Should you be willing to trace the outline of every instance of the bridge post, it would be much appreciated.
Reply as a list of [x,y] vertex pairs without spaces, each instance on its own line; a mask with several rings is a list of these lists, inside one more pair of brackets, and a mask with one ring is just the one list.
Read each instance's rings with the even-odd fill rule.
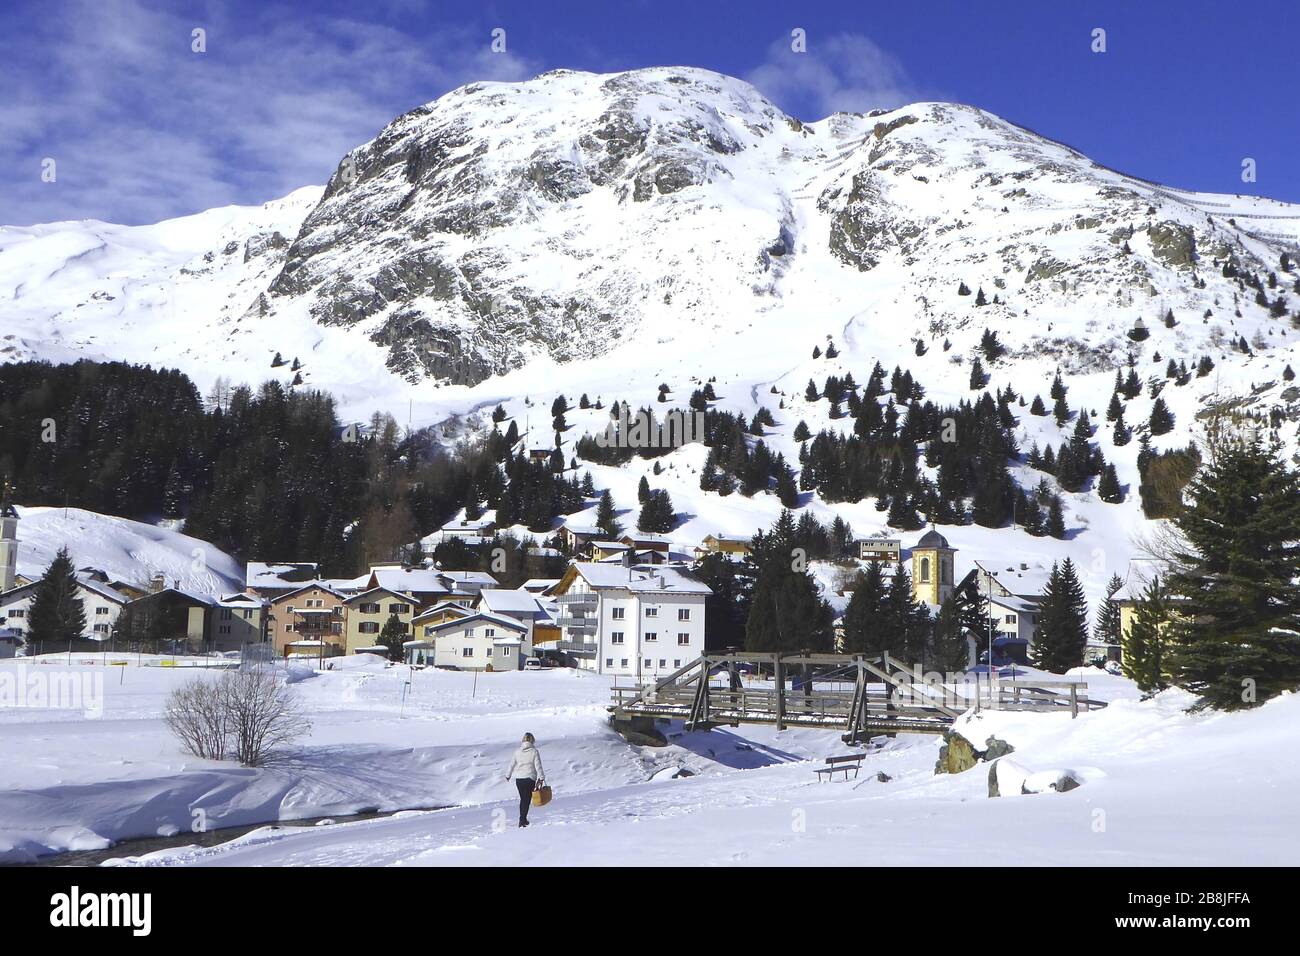
[[785,703],[784,672],[781,655],[778,651],[774,656],[775,702],[775,724],[778,731],[785,729],[784,719],[785,713]]

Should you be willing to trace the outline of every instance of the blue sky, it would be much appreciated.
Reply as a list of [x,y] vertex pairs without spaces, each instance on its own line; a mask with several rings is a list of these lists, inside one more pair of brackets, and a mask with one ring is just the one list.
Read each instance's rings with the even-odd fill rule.
[[[1247,5],[1188,0],[1177,4],[1115,0],[928,0],[910,5],[856,0],[828,3],[647,0],[479,2],[437,0],[165,2],[161,0],[5,0],[0,10],[0,222],[14,224],[87,218],[139,224],[220,205],[259,203],[327,178],[345,150],[372,137],[392,117],[474,79],[520,79],[558,67],[604,72],[654,65],[699,66],[746,78],[792,115],[815,120],[836,109],[867,110],[925,98],[972,103],[1067,143],[1109,166],[1181,187],[1258,194],[1300,202],[1300,123],[1296,79],[1300,18],[1296,0],[1257,0]],[[807,53],[791,53],[790,34],[796,27],[807,32]],[[492,29],[506,30],[506,52],[490,51]],[[206,30],[207,52],[191,52],[193,29]],[[1244,158],[1256,160],[1257,182],[1241,182]],[[1106,52],[1093,53],[1093,29],[1105,29]],[[41,181],[45,159],[55,160],[55,182]]]

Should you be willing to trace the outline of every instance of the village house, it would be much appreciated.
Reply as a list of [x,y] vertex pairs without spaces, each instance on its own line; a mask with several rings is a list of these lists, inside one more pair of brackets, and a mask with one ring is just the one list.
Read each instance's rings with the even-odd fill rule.
[[860,560],[866,561],[897,564],[901,559],[901,543],[900,539],[883,536],[873,536],[861,539],[858,543]]
[[359,649],[374,648],[385,625],[394,615],[402,625],[408,638],[413,637],[412,623],[420,608],[420,603],[414,596],[382,587],[374,587],[344,600],[345,612],[345,651],[349,654],[356,653]]
[[734,558],[740,558],[747,557],[750,552],[750,538],[740,535],[709,534],[703,538],[700,546],[695,549],[696,558],[702,558],[710,554],[718,553]]
[[[114,625],[129,597],[85,571],[75,573],[77,584],[75,595],[83,607],[85,623],[81,643],[74,644],[73,651],[97,649],[111,638]],[[9,589],[0,595],[0,625],[11,630],[24,641],[29,627],[30,608],[38,587],[38,582],[32,582]],[[68,650],[66,645],[59,649]]]
[[476,609],[473,603],[445,601],[421,611],[412,619],[413,632],[417,638],[432,638],[434,626],[438,625],[450,620],[459,620],[474,614]]
[[573,562],[553,592],[559,610],[557,622],[564,631],[557,647],[580,667],[603,673],[647,679],[672,672],[704,653],[705,600],[711,589],[688,571],[678,566],[629,566],[591,562]]
[[327,657],[345,653],[344,619],[346,595],[321,581],[314,581],[271,600],[268,611],[268,637],[277,656],[302,655],[316,657]]
[[260,597],[246,592],[219,595],[213,599],[209,619],[206,649],[219,652],[238,651],[248,644],[260,644],[266,640],[267,608],[266,602]]
[[568,520],[564,520],[557,532],[568,551],[574,555],[586,557],[590,555],[590,543],[605,536],[604,532],[593,525],[586,525]]
[[662,535],[646,533],[638,530],[624,534],[617,540],[633,550],[641,551],[646,550],[660,552],[666,555],[670,552],[671,546],[670,539]]
[[427,637],[406,644],[406,660],[411,663],[429,663],[431,654],[434,666],[455,669],[504,671],[521,669],[524,660],[533,653],[527,626],[514,618],[477,610],[468,616],[425,627]]

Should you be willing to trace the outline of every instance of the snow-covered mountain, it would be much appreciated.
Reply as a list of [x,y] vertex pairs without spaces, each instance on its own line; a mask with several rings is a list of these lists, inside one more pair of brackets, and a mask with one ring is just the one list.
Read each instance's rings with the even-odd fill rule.
[[[1162,378],[1166,361],[1212,357],[1215,373],[1164,393],[1178,424],[1156,447],[1184,444],[1208,395],[1217,391],[1295,415],[1300,395],[1280,378],[1294,358],[1297,273],[1281,269],[1283,253],[1300,259],[1300,207],[1260,198],[1193,193],[1140,180],[1098,165],[1076,151],[973,107],[937,102],[800,123],[742,81],[694,68],[656,68],[609,75],[556,71],[522,83],[474,83],[404,115],[344,157],[325,189],[306,188],[258,208],[223,208],[142,228],[83,222],[0,229],[0,357],[115,358],[181,367],[203,387],[219,376],[252,382],[295,374],[270,365],[275,353],[302,360],[304,382],[336,393],[345,414],[362,421],[377,407],[420,424],[476,422],[472,413],[501,401],[542,446],[553,442],[546,408],[557,393],[649,403],[663,381],[680,403],[695,385],[714,376],[722,405],[746,413],[785,401],[767,442],[794,461],[793,426],[842,427],[801,395],[806,381],[851,371],[861,382],[875,361],[910,369],[936,403],[969,398],[970,358],[984,328],[995,329],[1009,353],[990,369],[989,389],[1010,385],[1032,398],[1060,367],[1071,389],[1070,407],[1104,411],[1116,370],[1134,353],[1141,378]],[[654,479],[677,502],[686,539],[717,531],[750,532],[776,514],[776,501],[704,498],[696,481],[703,450],[687,447],[663,460],[669,472]],[[1131,493],[1125,505],[1104,507],[1089,493],[1069,497],[1072,529],[1109,529],[1063,545],[1085,561],[1099,539],[1113,553],[1138,522],[1133,447],[1117,453],[1103,427],[1096,437]],[[1024,415],[1022,442],[1060,443],[1063,435],[1053,422]],[[595,469],[599,482],[631,492],[645,462],[624,469]],[[838,508],[866,532],[883,518],[866,503]],[[604,426],[604,412],[573,412],[569,436]],[[1151,410],[1146,393],[1125,412],[1131,425]],[[1137,344],[1126,335],[1140,317],[1151,335]],[[1264,282],[1265,304],[1236,275]],[[832,340],[836,358],[810,357]]]
[[19,507],[17,573],[34,580],[42,576],[60,548],[67,547],[76,569],[93,568],[102,571],[112,580],[118,580],[146,591],[154,574],[162,574],[166,583],[199,593],[219,595],[244,589],[244,567],[235,559],[206,542],[171,529],[76,508],[42,507]]

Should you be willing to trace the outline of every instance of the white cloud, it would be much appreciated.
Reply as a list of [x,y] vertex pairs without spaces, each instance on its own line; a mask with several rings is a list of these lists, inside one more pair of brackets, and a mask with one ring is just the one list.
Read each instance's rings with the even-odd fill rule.
[[806,52],[793,52],[789,37],[776,40],[769,48],[765,61],[744,78],[788,112],[802,113],[811,109],[812,115],[802,115],[806,119],[819,119],[834,112],[866,112],[872,109],[890,109],[924,98],[898,60],[867,37],[857,34],[836,34],[825,37],[812,32],[806,38]]
[[[226,204],[264,202],[308,183],[324,183],[344,153],[375,135],[393,117],[468,81],[521,79],[540,70],[539,65],[510,53],[491,54],[489,37],[454,28],[416,38],[391,27],[317,14],[301,16],[276,6],[225,14],[215,5],[209,17],[192,18],[161,11],[137,0],[80,0],[32,24],[32,31],[0,37],[0,54],[13,95],[0,116],[0,222],[15,224],[71,218],[96,218],[146,222]],[[40,182],[41,159],[48,156],[58,161],[58,182]],[[207,53],[191,52],[191,30],[206,29]]]

